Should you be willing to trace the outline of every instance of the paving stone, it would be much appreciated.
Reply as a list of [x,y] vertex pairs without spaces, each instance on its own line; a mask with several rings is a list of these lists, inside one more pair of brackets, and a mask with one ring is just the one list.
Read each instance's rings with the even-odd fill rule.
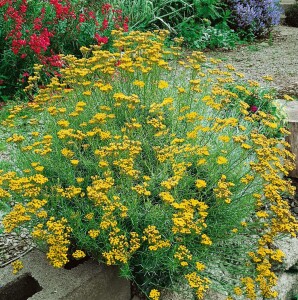
[[[13,275],[11,265],[4,268],[0,269],[0,282],[2,286],[0,290],[0,300],[9,300],[10,298],[1,297],[1,290],[3,291],[6,285],[14,281],[17,283],[18,279],[22,276],[32,277],[37,281],[41,288],[41,290],[28,299],[33,300],[122,300],[131,300],[130,282],[119,277],[118,268],[114,267],[109,267],[98,263],[92,260],[87,261],[70,270],[62,269],[56,269],[49,265],[44,253],[34,250],[22,258],[24,267],[17,275]],[[11,300],[17,300],[15,297]]]

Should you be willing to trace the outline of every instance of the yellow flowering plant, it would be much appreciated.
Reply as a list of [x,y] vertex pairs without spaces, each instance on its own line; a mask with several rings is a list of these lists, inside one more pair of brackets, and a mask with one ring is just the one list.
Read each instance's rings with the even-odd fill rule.
[[[269,135],[273,128],[266,122],[273,122],[274,117],[262,109],[252,112],[244,101],[231,89],[231,85],[237,85],[239,74],[228,66],[225,71],[219,68],[220,61],[208,59],[199,51],[181,58],[179,46],[163,48],[167,32],[150,33],[114,31],[114,52],[102,50],[97,46],[82,49],[84,57],[64,56],[65,68],[61,70],[62,78],[55,78],[35,95],[33,102],[8,108],[7,118],[1,124],[7,129],[6,138],[16,158],[15,169],[0,172],[0,195],[3,201],[14,199],[17,203],[4,218],[3,223],[7,233],[21,226],[29,228],[33,237],[47,246],[47,256],[53,267],[63,267],[71,257],[79,259],[89,256],[108,265],[119,265],[122,275],[134,281],[149,299],[159,299],[161,289],[187,284],[198,299],[202,299],[209,288],[224,290],[234,298],[241,293],[254,300],[257,292],[268,298],[276,296],[274,288],[277,279],[272,269],[273,264],[282,261],[283,252],[270,246],[280,234],[296,235],[297,225],[283,196],[294,193],[294,189],[285,177],[293,167],[293,155],[285,148],[289,145],[282,139]],[[35,89],[38,72],[30,79],[27,92]],[[279,128],[282,135],[287,132],[285,128]]]

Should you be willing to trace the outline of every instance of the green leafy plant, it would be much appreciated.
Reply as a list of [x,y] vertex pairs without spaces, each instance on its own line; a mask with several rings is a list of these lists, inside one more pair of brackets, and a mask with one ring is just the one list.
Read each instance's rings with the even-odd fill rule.
[[286,24],[290,26],[298,27],[298,3],[296,0],[296,3],[292,5],[289,6],[287,10],[286,8],[285,14],[286,18],[285,19]]
[[226,5],[217,0],[189,0],[185,1],[179,0],[155,1],[141,0],[137,1],[125,0],[112,2],[116,5],[119,6],[130,19],[132,28],[145,30],[163,28],[169,30],[175,36],[180,36],[184,38],[187,46],[201,49],[208,48],[233,48],[239,39],[236,33],[228,27],[228,23],[231,13]]
[[[128,19],[123,16],[122,11],[118,9],[114,9],[111,5],[106,3],[101,6],[96,6],[96,12],[85,6],[83,2],[63,0],[39,1],[21,1],[5,0],[0,2],[0,63],[0,94],[3,101],[13,97],[14,95],[18,97],[23,96],[22,89],[27,83],[28,76],[32,74],[34,64],[42,64],[45,66],[44,71],[44,79],[59,74],[59,69],[63,66],[59,57],[59,53],[78,55],[82,55],[78,48],[92,44],[108,45],[111,30],[121,28],[125,31],[128,31]],[[14,72],[10,72],[13,68]]]
[[[17,169],[0,173],[0,188],[2,200],[19,199],[13,209],[5,216],[3,223],[7,233],[23,226],[29,229],[32,236],[47,250],[47,258],[54,267],[62,267],[72,258],[81,259],[88,255],[108,265],[118,265],[123,276],[135,282],[149,299],[158,300],[162,289],[178,289],[187,285],[192,295],[201,300],[210,287],[236,297],[242,294],[254,300],[257,293],[267,298],[276,297],[274,289],[277,279],[273,269],[274,264],[282,261],[284,254],[271,245],[280,234],[295,235],[298,225],[282,195],[295,193],[289,182],[284,177],[293,167],[293,156],[286,148],[287,144],[283,139],[272,135],[272,131],[287,134],[285,127],[278,127],[279,119],[260,107],[253,112],[248,102],[252,100],[251,88],[265,110],[266,97],[263,89],[252,82],[238,81],[243,77],[231,65],[219,66],[220,60],[208,59],[200,52],[195,52],[181,60],[179,44],[164,48],[168,32],[150,33],[132,32],[128,34],[119,31],[114,33],[113,53],[96,46],[90,48],[82,47],[83,59],[67,56],[61,58],[66,66],[61,72],[61,77],[55,77],[35,95],[31,103],[7,107],[9,115],[1,122],[7,136],[6,141],[13,146]],[[29,90],[40,85],[42,66],[35,66],[35,76],[29,77]]]

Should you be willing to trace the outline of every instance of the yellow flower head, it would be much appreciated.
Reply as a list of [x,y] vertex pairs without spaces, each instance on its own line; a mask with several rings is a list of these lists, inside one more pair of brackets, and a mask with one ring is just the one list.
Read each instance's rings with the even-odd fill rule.
[[83,251],[79,250],[77,250],[71,255],[76,259],[81,259],[85,257],[86,255]]
[[160,80],[158,83],[158,88],[160,89],[164,89],[169,87],[169,86],[168,82],[164,81],[165,80]]
[[219,156],[217,159],[217,163],[220,164],[226,164],[228,162],[227,158],[223,157],[224,156]]
[[94,238],[95,240],[96,236],[97,238],[100,232],[99,230],[90,230],[89,229],[88,234],[93,240]]
[[139,80],[135,80],[133,83],[133,85],[137,86],[141,88],[142,88],[146,85],[145,84],[144,82]]
[[35,170],[39,172],[41,172],[45,169],[44,168],[43,166],[38,166],[34,168],[36,169]]
[[77,183],[82,183],[84,180],[85,179],[81,177],[77,177],[76,179]]
[[70,160],[71,164],[75,166],[79,164],[79,160],[73,159],[74,160]]
[[207,184],[205,180],[201,180],[199,179],[197,180],[196,181],[196,187],[199,189],[204,188],[208,185]]
[[153,288],[150,292],[149,297],[151,300],[159,300],[160,298],[160,292],[158,290],[154,289]]
[[13,268],[13,274],[17,274],[22,268],[23,270],[23,266],[24,267],[22,262],[19,260],[15,260],[17,261],[12,262],[12,264],[11,264]]

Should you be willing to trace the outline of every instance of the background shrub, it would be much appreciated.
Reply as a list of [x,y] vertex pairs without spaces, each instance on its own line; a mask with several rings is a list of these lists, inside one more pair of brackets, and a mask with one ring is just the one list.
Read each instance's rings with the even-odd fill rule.
[[291,26],[298,27],[298,3],[296,0],[296,4],[289,6],[287,10],[285,12],[285,17],[286,15],[285,21],[287,25]]
[[135,1],[129,0],[115,0],[111,3],[120,7],[124,14],[128,16],[130,20],[131,28],[138,30],[144,30],[161,28],[169,30],[173,36],[182,36],[188,47],[192,47],[200,49],[221,47],[219,48],[232,48],[238,40],[237,34],[229,27],[227,22],[229,18],[230,14],[227,6],[220,1],[216,0],[156,0],[152,1],[144,0]]
[[231,11],[231,15],[232,21],[231,26],[244,37],[251,38],[267,36],[270,31],[271,31],[273,26],[279,24],[282,11],[279,0],[228,0],[227,2],[228,6]]
[[62,64],[59,57],[59,53],[70,54],[80,56],[82,52],[78,51],[81,46],[88,46],[91,44],[107,44],[109,40],[111,30],[122,28],[126,31],[128,30],[128,19],[124,17],[121,10],[115,9],[109,4],[105,4],[94,6],[94,10],[90,9],[83,1],[54,0],[48,1],[37,1],[5,0],[0,2],[0,24],[1,28],[0,33],[0,89],[0,97],[4,100],[12,96],[17,92],[22,93],[22,89],[27,83],[28,76],[32,74],[34,64],[42,64],[47,68],[44,68],[44,78],[58,74]]

